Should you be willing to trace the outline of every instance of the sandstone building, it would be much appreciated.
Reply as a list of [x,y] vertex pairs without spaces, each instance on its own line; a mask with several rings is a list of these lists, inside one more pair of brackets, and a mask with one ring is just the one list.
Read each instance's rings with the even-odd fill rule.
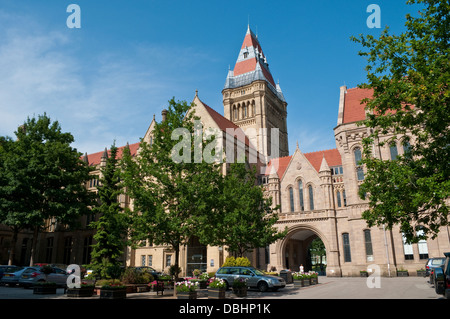
[[[281,230],[288,229],[288,236],[267,247],[257,249],[249,256],[254,266],[263,269],[290,269],[298,272],[300,265],[304,265],[306,270],[312,266],[307,251],[313,239],[320,238],[326,247],[326,275],[331,276],[358,276],[360,270],[378,271],[385,276],[394,276],[397,269],[404,268],[414,275],[417,269],[423,268],[428,257],[441,257],[445,251],[450,251],[450,234],[448,228],[443,228],[435,240],[422,241],[417,244],[405,244],[399,229],[387,230],[381,227],[368,228],[360,214],[368,207],[367,202],[358,197],[358,189],[364,178],[364,168],[358,165],[362,151],[362,139],[369,134],[368,128],[355,124],[366,117],[364,106],[359,102],[373,93],[369,90],[341,87],[337,100],[337,124],[333,131],[337,145],[335,149],[306,153],[301,152],[301,143],[290,153],[288,146],[287,122],[288,106],[279,84],[275,83],[266,57],[256,35],[248,27],[233,70],[229,70],[222,93],[224,110],[223,116],[199,99],[198,92],[193,99],[196,115],[200,117],[203,126],[220,130],[226,137],[229,129],[245,131],[246,135],[241,142],[235,141],[235,146],[246,148],[248,152],[256,151],[264,159],[271,159],[261,174],[261,181],[268,196],[272,196],[274,205],[281,205],[277,227]],[[37,261],[68,264],[72,263],[89,264],[90,245],[92,241],[92,230],[87,229],[75,232],[53,229],[41,234]],[[182,275],[190,275],[193,269],[202,269],[211,272],[217,270],[226,258],[227,252],[224,247],[209,247],[201,244],[193,237],[190,243],[181,250],[180,264],[183,269]],[[124,263],[133,266],[150,266],[160,271],[166,271],[175,260],[174,251],[166,246],[144,246],[137,249],[128,248],[124,255]],[[107,150],[93,154],[87,154],[83,157],[90,165],[98,168],[88,186],[95,191],[101,167],[108,155]],[[383,159],[393,159],[404,152],[405,147],[401,141],[395,145],[374,148],[375,155]],[[22,234],[18,242],[16,259],[19,263],[26,258],[30,245],[30,235]],[[143,139],[151,144],[154,117]],[[136,155],[139,151],[139,143],[129,144],[132,154]],[[278,143],[273,143],[272,128],[278,129]],[[121,201],[123,205],[130,205],[130,199],[122,196]],[[85,226],[90,220],[84,220]]]

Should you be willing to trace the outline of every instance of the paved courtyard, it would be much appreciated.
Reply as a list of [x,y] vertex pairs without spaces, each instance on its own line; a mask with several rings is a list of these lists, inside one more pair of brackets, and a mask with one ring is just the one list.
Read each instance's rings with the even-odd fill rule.
[[[338,278],[334,277],[325,277],[319,276],[319,284],[307,287],[296,289],[291,283],[287,287],[276,292],[268,292],[262,293],[256,290],[249,290],[248,295],[245,299],[424,299],[428,300],[435,299],[443,299],[443,297],[435,293],[434,287],[429,284],[427,278],[419,277],[399,277],[389,278],[383,277],[379,278],[379,282],[370,282],[368,287],[367,278],[351,277]],[[64,289],[58,289],[57,295],[34,295],[32,289],[26,289],[18,287],[10,287],[0,286],[0,300],[5,299],[68,299],[64,293]],[[127,299],[174,299],[173,290],[166,290],[163,296],[157,296],[155,292],[137,293],[127,295]],[[207,290],[199,290],[199,299],[207,299]],[[227,294],[227,299],[238,299],[229,290]],[[98,299],[97,295],[89,299]]]

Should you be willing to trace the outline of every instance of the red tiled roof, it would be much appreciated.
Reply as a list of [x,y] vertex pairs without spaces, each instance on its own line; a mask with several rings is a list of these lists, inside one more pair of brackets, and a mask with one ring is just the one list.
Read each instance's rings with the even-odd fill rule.
[[[307,159],[318,173],[322,162],[324,154],[327,162],[330,167],[342,165],[342,160],[339,151],[336,149],[329,149],[331,150],[316,151],[318,152],[303,153]],[[277,174],[280,179],[282,178],[290,162],[292,155],[290,156],[282,157],[274,159],[270,161],[266,168],[265,175],[270,175],[273,164],[278,164]]]
[[312,165],[316,170],[318,173],[319,171],[324,155],[327,162],[329,167],[337,166],[342,165],[342,161],[341,156],[338,150],[336,149],[329,149],[331,150],[326,150],[307,153],[304,154],[305,156]]
[[358,121],[365,120],[366,116],[365,109],[365,103],[361,105],[361,101],[365,98],[371,98],[373,95],[373,89],[350,88],[352,89],[347,89],[347,93],[345,95],[344,104],[343,119],[343,123],[349,123]]
[[[267,164],[265,175],[270,175],[273,165],[277,170],[277,175],[280,180],[283,176],[289,164],[292,157],[292,154],[291,156],[287,156],[273,159]],[[278,165],[278,168],[275,167]]]
[[258,48],[259,52],[262,52],[262,50],[258,40],[251,30],[250,32],[247,32],[242,45],[241,48],[242,49],[246,47],[250,47],[252,46],[256,48]]
[[[89,163],[89,166],[95,166],[100,164],[104,151],[103,151],[87,155]],[[139,147],[140,143],[136,143],[132,144],[129,145],[130,151],[132,156],[135,156]],[[123,147],[118,147],[117,156],[117,158],[121,158],[123,153],[123,149],[127,146],[121,146]],[[110,150],[108,150],[108,156],[110,156]]]
[[247,136],[241,129],[241,128],[223,116],[203,102],[201,101],[207,111],[214,121],[219,127],[222,131],[227,132],[227,128],[230,128],[236,130],[236,132],[242,132],[242,134],[236,134],[236,138],[247,145],[248,146],[254,148],[254,147],[250,142]]

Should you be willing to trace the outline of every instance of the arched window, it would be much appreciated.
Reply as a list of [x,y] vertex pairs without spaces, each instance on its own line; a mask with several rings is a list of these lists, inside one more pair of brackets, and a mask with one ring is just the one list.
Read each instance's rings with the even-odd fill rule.
[[293,212],[294,210],[294,198],[293,189],[291,186],[289,189],[290,206],[290,211]]
[[255,108],[255,103],[256,102],[252,101],[252,116],[255,116],[256,111]]
[[299,198],[300,210],[303,211],[304,211],[304,205],[303,188],[303,184],[301,180],[298,181],[299,194]]
[[361,149],[358,147],[354,149],[354,156],[357,174],[357,180],[360,181],[364,180],[364,173],[363,168],[359,165],[361,165],[362,156]]
[[397,147],[395,143],[392,143],[390,146],[390,154],[391,160],[395,160],[397,158],[398,154],[398,152]]
[[247,105],[244,105],[243,108],[243,118],[246,118],[248,115],[248,110]]
[[336,195],[337,199],[337,206],[340,207],[342,206],[341,200],[341,196],[340,191],[337,191]]
[[365,230],[364,231],[365,248],[366,254],[366,260],[369,261],[373,261],[373,251],[371,237],[371,233],[369,229],[367,229]]
[[408,141],[404,141],[402,145],[403,147],[404,156],[410,156],[411,150],[411,146],[409,142]]
[[238,118],[238,112],[236,107],[234,104],[233,109],[233,116],[236,121]]
[[310,185],[308,186],[309,198],[310,210],[314,210],[314,198],[313,189],[312,185]]
[[349,234],[347,233],[343,233],[342,236],[343,242],[344,258],[344,262],[351,262],[351,254],[349,238]]

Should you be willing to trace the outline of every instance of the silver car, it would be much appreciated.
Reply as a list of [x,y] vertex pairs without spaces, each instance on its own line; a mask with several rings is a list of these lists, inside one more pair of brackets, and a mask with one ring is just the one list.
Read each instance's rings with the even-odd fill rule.
[[237,266],[233,267],[222,267],[216,272],[215,277],[222,279],[227,283],[227,289],[232,286],[234,280],[239,279],[246,279],[248,288],[257,288],[259,291],[264,292],[270,289],[275,291],[286,286],[286,281],[282,278],[277,276],[267,275],[261,271],[253,267],[242,267]]
[[40,282],[53,282],[57,284],[57,286],[66,287],[67,281],[69,274],[64,270],[56,267],[52,267],[52,272],[47,275],[41,271],[41,267],[30,267],[24,271],[19,279],[19,285],[26,287],[32,287],[35,283]]
[[10,286],[14,286],[18,284],[19,279],[21,275],[28,267],[15,267],[11,269],[10,269],[6,272],[4,274],[0,281],[1,284],[5,284]]

